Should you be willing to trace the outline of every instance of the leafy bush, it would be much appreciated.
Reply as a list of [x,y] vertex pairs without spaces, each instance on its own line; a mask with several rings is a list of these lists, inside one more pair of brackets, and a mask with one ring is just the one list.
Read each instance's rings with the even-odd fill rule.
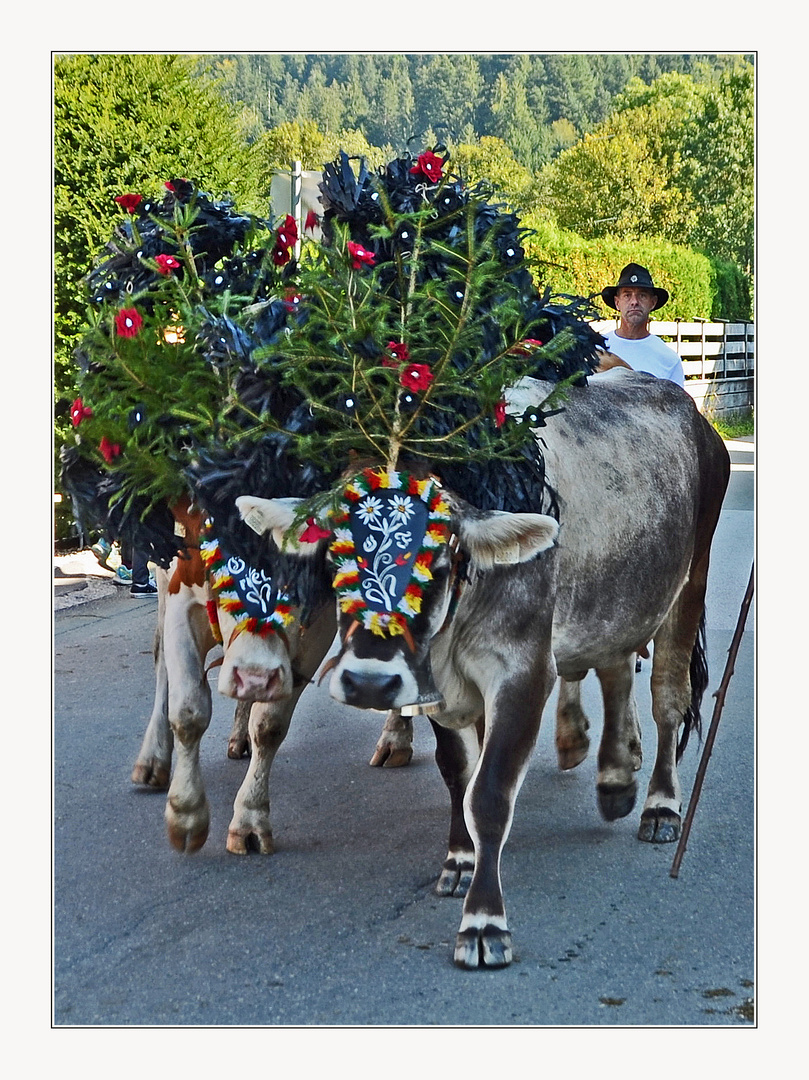
[[629,262],[637,262],[647,267],[656,283],[670,292],[670,299],[659,317],[666,319],[712,319],[741,320],[749,317],[749,301],[742,272],[735,264],[710,259],[702,254],[657,238],[649,238],[632,242],[605,237],[589,241],[573,232],[559,228],[539,212],[530,212],[523,217],[522,223],[533,232],[525,238],[524,246],[538,283],[556,292],[591,297],[603,308],[606,318],[614,314],[600,301],[600,292],[605,286],[617,282],[621,269]]

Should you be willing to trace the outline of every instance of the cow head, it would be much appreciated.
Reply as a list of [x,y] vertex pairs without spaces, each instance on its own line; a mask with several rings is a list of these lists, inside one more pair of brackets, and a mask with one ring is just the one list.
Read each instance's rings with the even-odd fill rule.
[[201,539],[200,550],[207,570],[210,589],[208,612],[214,635],[222,643],[224,652],[218,685],[220,693],[245,701],[279,701],[289,697],[300,678],[295,665],[307,617],[312,614],[311,607],[300,599],[300,590],[291,587],[289,560],[280,559],[273,573],[248,565],[243,558],[228,552],[214,535],[210,523]]
[[[445,491],[434,476],[420,476],[368,468],[345,485],[338,507],[330,516],[332,535],[329,551],[338,608],[340,651],[333,664],[329,690],[336,700],[362,708],[430,711],[430,707],[440,707],[441,699],[433,681],[430,663],[430,643],[450,618],[466,565],[470,574],[499,565],[526,562],[553,544],[559,528],[555,519],[543,515],[480,511]],[[312,556],[313,546],[291,535],[295,506],[288,500],[237,500],[243,513],[261,514],[263,526],[281,546],[292,542],[302,557]]]

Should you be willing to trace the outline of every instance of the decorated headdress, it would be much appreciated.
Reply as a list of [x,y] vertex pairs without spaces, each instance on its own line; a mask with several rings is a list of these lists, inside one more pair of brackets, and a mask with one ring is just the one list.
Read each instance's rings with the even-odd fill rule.
[[[65,468],[85,484],[93,471],[104,477],[96,491],[119,509],[116,524],[134,526],[139,547],[172,501],[189,492],[207,509],[221,496],[215,514],[217,534],[241,558],[245,549],[221,493],[269,495],[266,473],[279,469],[283,480],[305,476],[301,498],[332,484],[352,460],[369,459],[393,473],[413,462],[434,467],[454,491],[486,509],[534,509],[549,496],[534,432],[563,401],[565,385],[586,379],[601,340],[584,320],[595,315],[581,299],[537,293],[525,263],[519,219],[449,175],[443,147],[400,158],[374,173],[343,155],[323,169],[323,244],[304,239],[300,265],[292,259],[298,228],[289,216],[276,226],[237,213],[230,202],[215,202],[187,181],[173,180],[161,202],[123,195],[119,200],[125,216],[104,262],[91,276],[93,311],[80,353],[81,395],[72,405],[78,443]],[[560,393],[513,419],[506,414],[505,390],[524,374],[555,383]],[[222,480],[245,483],[239,492]],[[246,562],[261,559],[255,548]]]

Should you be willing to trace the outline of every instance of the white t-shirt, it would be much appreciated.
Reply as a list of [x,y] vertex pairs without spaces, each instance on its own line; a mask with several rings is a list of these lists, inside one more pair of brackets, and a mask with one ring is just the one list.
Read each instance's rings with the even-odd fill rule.
[[632,339],[620,337],[613,331],[605,336],[608,350],[614,353],[627,363],[633,370],[646,372],[659,378],[666,378],[683,387],[685,382],[682,362],[678,354],[658,337],[651,334],[641,339]]

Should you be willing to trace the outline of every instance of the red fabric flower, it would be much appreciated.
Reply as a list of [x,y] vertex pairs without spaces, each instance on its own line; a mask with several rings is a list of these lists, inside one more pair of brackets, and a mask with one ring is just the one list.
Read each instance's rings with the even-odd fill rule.
[[115,197],[114,201],[120,205],[127,213],[133,213],[142,200],[142,196],[135,193],[130,193]]
[[406,362],[410,359],[408,347],[405,343],[389,341],[386,348],[399,362]]
[[433,380],[434,377],[429,365],[417,364],[408,364],[402,371],[400,378],[401,385],[408,389],[415,392],[419,392],[427,388]]
[[142,317],[136,308],[126,308],[120,310],[115,317],[115,324],[116,332],[119,336],[129,338],[134,338],[139,332],[143,322]]
[[323,528],[318,525],[312,516],[307,519],[307,527],[301,535],[299,541],[303,543],[314,543],[331,535],[331,531]]
[[291,260],[291,253],[289,249],[280,246],[276,246],[272,255],[272,261],[277,266],[283,266]]
[[161,274],[168,276],[174,270],[179,269],[181,264],[177,259],[170,255],[161,253],[156,256],[155,260],[158,265],[158,269]]
[[290,248],[298,241],[298,233],[296,221],[291,215],[287,215],[284,223],[277,231],[277,247]]
[[508,351],[519,355],[528,356],[536,349],[541,347],[546,343],[537,339],[524,339],[523,341],[511,347]]
[[285,290],[283,302],[286,309],[291,312],[296,310],[302,298],[301,294],[296,293],[294,289]]
[[420,174],[435,182],[439,181],[443,175],[443,168],[444,160],[439,157],[431,151],[426,151],[419,155],[415,166],[410,169],[410,174]]
[[99,445],[99,450],[109,465],[114,458],[120,455],[121,450],[119,444],[114,444],[110,443],[106,436],[103,436]]
[[373,267],[375,264],[375,257],[374,253],[368,251],[359,244],[348,240],[347,246],[348,252],[352,259],[352,269],[360,269],[363,264]]
[[304,227],[305,231],[309,230],[313,231],[320,223],[320,217],[313,209],[308,211]]
[[498,428],[502,426],[506,419],[506,402],[502,400],[495,405],[494,410],[495,423]]
[[70,414],[73,426],[78,427],[82,420],[93,415],[93,410],[89,407],[84,405],[81,398],[77,397],[72,404],[70,410]]

